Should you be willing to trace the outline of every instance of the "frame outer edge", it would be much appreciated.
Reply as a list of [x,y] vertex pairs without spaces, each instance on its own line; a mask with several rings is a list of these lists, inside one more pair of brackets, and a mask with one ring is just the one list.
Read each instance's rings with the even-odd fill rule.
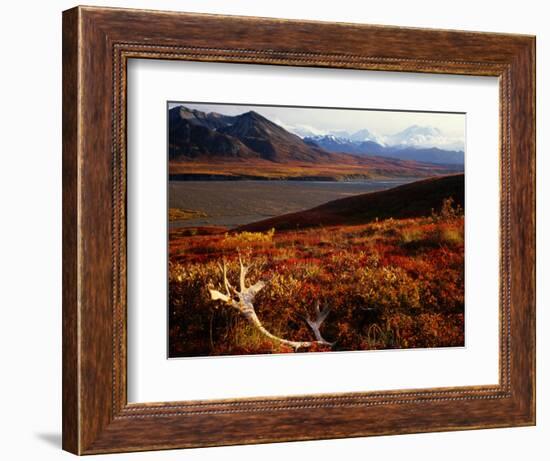
[[526,281],[524,287],[526,292],[524,296],[526,315],[522,318],[526,324],[528,343],[528,352],[525,358],[526,380],[527,382],[522,390],[528,393],[524,406],[526,425],[536,426],[536,274],[536,37],[531,37],[521,57],[525,81],[524,85],[525,97],[525,124],[522,131],[524,135],[521,150],[526,157],[525,162],[525,208],[527,227],[526,235],[522,242],[526,249],[525,273]]
[[534,190],[533,193],[533,201],[532,210],[534,230],[534,243],[535,247],[534,252],[533,272],[532,275],[534,283],[534,298],[533,307],[534,313],[532,323],[532,346],[534,350],[532,361],[532,373],[533,389],[531,406],[532,416],[531,422],[535,427],[537,424],[537,361],[536,346],[537,342],[536,325],[537,301],[537,296],[536,285],[537,281],[536,274],[537,270],[536,245],[536,235],[537,229],[536,224],[537,214],[537,201],[536,164],[537,142],[536,132],[537,132],[536,124],[537,114],[536,106],[537,94],[537,57],[537,38],[533,35],[530,50],[530,55],[532,62],[532,69],[531,67],[532,77],[531,81],[532,89],[532,98],[531,102],[532,118],[532,129],[531,144],[533,159],[533,176],[532,181]]
[[536,245],[536,115],[535,111],[536,91],[536,76],[535,37],[528,37],[510,62],[509,81],[511,95],[510,102],[509,138],[510,146],[510,182],[508,190],[510,205],[510,219],[513,224],[510,239],[510,315],[509,323],[511,330],[510,362],[512,382],[511,389],[514,406],[513,410],[514,426],[536,426]]
[[63,12],[62,17],[62,187],[62,318],[62,449],[75,454],[81,453],[80,440],[80,384],[79,311],[79,280],[78,230],[79,176],[79,117],[80,95],[79,75],[80,9],[74,8]]
[[[381,430],[329,433],[312,425],[310,431],[292,436],[285,425],[277,434],[265,435],[266,430],[249,438],[243,436],[235,425],[242,427],[262,421],[250,415],[199,415],[191,417],[174,414],[170,430],[163,433],[170,442],[154,443],[142,439],[154,434],[161,424],[160,414],[144,420],[142,414],[133,419],[121,418],[114,398],[105,386],[113,375],[106,373],[107,355],[116,346],[106,340],[115,332],[108,316],[107,279],[112,272],[105,259],[98,259],[94,244],[104,250],[111,222],[102,200],[113,199],[106,189],[115,180],[107,169],[107,143],[102,134],[97,140],[89,137],[96,131],[107,132],[112,125],[107,121],[109,110],[104,103],[113,96],[106,80],[112,66],[110,51],[125,30],[129,35],[141,33],[139,28],[124,28],[120,24],[130,10],[77,7],[63,13],[63,361],[63,449],[76,454],[84,454],[298,440],[306,440],[396,433],[393,427]],[[517,307],[516,316],[523,308],[528,312],[515,325],[528,341],[514,369],[522,379],[515,399],[507,401],[511,419],[496,419],[488,423],[483,418],[483,412],[493,406],[490,400],[464,403],[474,420],[462,419],[445,426],[444,431],[533,424],[534,420],[534,318],[526,318],[533,313],[534,294],[530,293]],[[527,194],[523,195],[521,217],[534,210],[534,125],[534,81],[524,77],[523,102],[530,105],[525,112],[527,128],[521,143],[525,150],[517,166],[528,164],[520,183]],[[534,40],[503,35],[498,37],[509,44],[508,53],[522,53],[522,70],[529,72],[534,68]],[[397,433],[426,432],[437,430],[434,426],[397,427]],[[233,39],[237,44],[242,40],[238,33],[244,20],[225,16],[236,35]],[[528,285],[521,293],[526,294],[534,285],[534,265],[521,278]],[[173,440],[174,434],[191,429],[198,430],[197,437]],[[323,416],[323,409],[310,410],[303,408],[298,414],[309,420],[312,411]],[[533,231],[527,230],[526,248],[534,251]],[[223,434],[212,430],[212,419],[225,424]],[[369,413],[355,411],[355,427],[364,422],[360,419]],[[441,404],[441,412],[458,404],[452,398],[445,404]],[[534,260],[529,252],[519,260],[528,266]],[[504,43],[494,43],[495,37],[489,34],[485,36],[492,46],[503,47]],[[191,22],[203,16],[178,14],[178,18],[187,18]],[[517,55],[504,54],[498,59],[515,60]],[[299,21],[285,21],[288,26],[305,24]],[[308,22],[307,27],[330,27],[331,23],[315,26]],[[440,403],[425,401],[435,409]],[[291,416],[283,414],[279,421],[286,421]],[[534,224],[534,217],[528,216],[527,223]],[[520,392],[524,385],[527,389],[527,396]],[[275,18],[264,22],[279,24]],[[97,83],[95,90],[89,86],[92,81]],[[512,145],[520,144],[512,135]],[[451,39],[447,46],[457,46]],[[403,411],[413,411],[405,404]],[[163,36],[159,43],[166,44]],[[449,31],[449,36],[459,38]]]

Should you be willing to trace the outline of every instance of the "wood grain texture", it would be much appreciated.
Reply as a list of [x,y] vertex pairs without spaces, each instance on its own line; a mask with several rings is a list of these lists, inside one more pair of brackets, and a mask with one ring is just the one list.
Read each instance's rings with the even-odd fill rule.
[[[526,36],[329,23],[83,7],[64,12],[63,29],[63,448],[79,454],[359,436],[528,425],[535,422],[535,227],[534,38]],[[500,385],[441,389],[213,401],[128,404],[126,396],[126,144],[126,62],[134,58],[232,62],[263,64],[499,76],[501,111],[501,266]]]
[[78,149],[77,145],[78,131],[78,10],[71,10],[63,16],[63,39],[62,58],[63,62],[62,79],[63,88],[62,95],[63,101],[62,136],[63,140],[62,153],[62,193],[63,197],[62,210],[63,221],[62,226],[62,283],[63,287],[62,300],[62,399],[63,403],[62,444],[64,449],[73,452],[79,452],[79,429],[80,431],[78,404],[79,397],[78,324],[78,261],[77,235],[78,183]]

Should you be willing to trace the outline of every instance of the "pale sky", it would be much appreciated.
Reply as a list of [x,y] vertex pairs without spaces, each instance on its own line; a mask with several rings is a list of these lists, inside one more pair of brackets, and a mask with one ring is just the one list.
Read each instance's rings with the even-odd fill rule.
[[302,136],[308,131],[317,134],[327,134],[333,131],[343,130],[352,133],[365,128],[382,140],[389,140],[391,136],[396,134],[414,125],[435,128],[440,130],[439,143],[464,145],[465,133],[465,113],[435,113],[404,111],[389,111],[366,109],[344,109],[291,107],[244,105],[207,104],[179,102],[169,104],[169,108],[180,105],[206,112],[216,112],[227,115],[238,115],[253,110],[257,112],[286,129]]

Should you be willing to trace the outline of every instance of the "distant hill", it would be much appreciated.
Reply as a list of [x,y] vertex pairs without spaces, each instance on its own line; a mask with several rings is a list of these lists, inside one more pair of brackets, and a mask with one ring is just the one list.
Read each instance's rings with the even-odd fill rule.
[[312,227],[361,224],[377,219],[398,218],[410,218],[430,215],[432,210],[440,210],[444,199],[452,197],[456,204],[464,205],[464,174],[459,174],[422,180],[397,187],[387,190],[357,195],[332,201],[308,210],[283,215],[242,226],[236,231],[264,231],[274,228],[278,230],[294,230]]
[[404,160],[409,160],[439,164],[456,165],[464,166],[464,151],[454,151],[446,150],[435,147],[428,148],[412,147],[387,147],[384,151],[376,154],[380,156],[396,158]]

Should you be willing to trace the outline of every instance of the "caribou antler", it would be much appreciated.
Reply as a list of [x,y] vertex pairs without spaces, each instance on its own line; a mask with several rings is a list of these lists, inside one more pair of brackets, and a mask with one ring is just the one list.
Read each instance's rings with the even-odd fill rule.
[[329,342],[324,339],[321,334],[320,329],[321,325],[328,315],[330,311],[330,308],[326,303],[321,311],[320,307],[320,303],[317,299],[315,306],[316,316],[316,320],[311,320],[310,318],[306,318],[306,321],[314,333],[316,339],[318,343],[331,346],[335,343],[333,342]]
[[239,255],[240,274],[239,279],[240,290],[238,292],[230,283],[227,276],[227,267],[224,259],[223,265],[219,265],[223,278],[224,293],[214,289],[209,288],[211,299],[222,301],[227,305],[236,309],[263,334],[273,340],[292,347],[296,350],[300,348],[310,347],[314,344],[320,344],[330,346],[334,344],[326,341],[322,336],[320,332],[320,326],[327,316],[330,310],[327,305],[320,311],[319,302],[316,303],[316,319],[313,321],[306,317],[307,323],[313,331],[316,341],[295,341],[284,339],[273,334],[266,329],[258,318],[253,304],[255,296],[265,287],[265,282],[259,281],[251,286],[247,286],[246,281],[246,276],[252,264],[246,265],[243,263],[240,253]]

